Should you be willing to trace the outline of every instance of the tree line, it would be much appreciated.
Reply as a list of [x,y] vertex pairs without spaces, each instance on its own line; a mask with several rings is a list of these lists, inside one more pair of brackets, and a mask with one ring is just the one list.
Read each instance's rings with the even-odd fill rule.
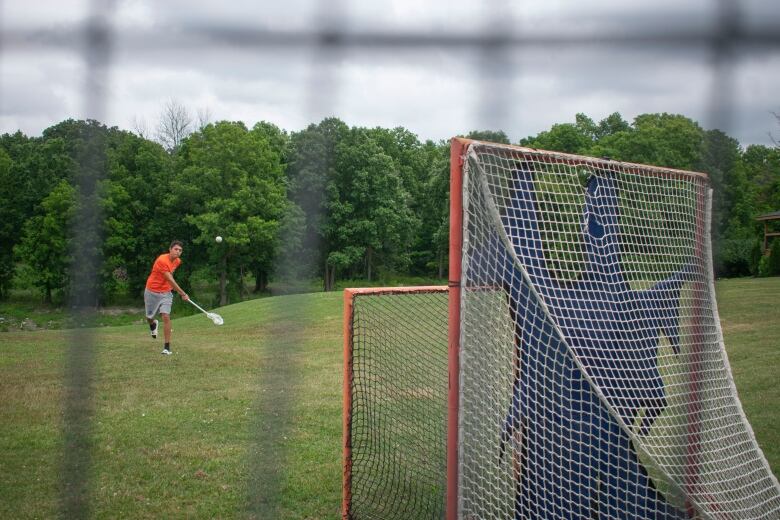
[[[155,140],[91,120],[67,120],[46,129],[39,138],[17,133],[0,135],[0,297],[7,298],[12,287],[37,288],[48,302],[66,297],[73,269],[74,219],[84,201],[78,179],[91,169],[97,181],[92,203],[98,208],[101,238],[92,246],[102,260],[97,276],[100,302],[107,303],[122,293],[140,297],[153,259],[175,238],[185,241],[185,261],[176,275],[186,289],[197,276],[219,282],[219,304],[240,299],[249,291],[264,291],[272,281],[320,279],[325,290],[332,290],[340,278],[372,280],[392,274],[442,278],[446,276],[448,237],[449,142],[423,141],[406,129],[351,127],[337,118],[327,118],[300,131],[288,132],[271,123],[211,122],[202,117],[200,127],[188,133],[179,121],[169,121],[169,133]],[[745,148],[720,130],[705,130],[684,115],[642,114],[629,123],[616,113],[597,122],[579,113],[573,123],[558,124],[517,144],[538,148],[706,172],[714,188],[712,228],[716,276],[770,275],[780,262],[780,243],[772,257],[761,255],[762,229],[755,216],[780,209],[780,148],[753,144]],[[510,144],[503,131],[472,131],[466,137]]]

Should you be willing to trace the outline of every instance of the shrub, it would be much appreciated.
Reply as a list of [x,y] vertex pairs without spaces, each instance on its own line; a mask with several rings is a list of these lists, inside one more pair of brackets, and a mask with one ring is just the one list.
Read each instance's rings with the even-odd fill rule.
[[769,256],[762,256],[759,262],[758,269],[758,277],[766,277],[770,276],[769,269]]
[[768,272],[770,276],[775,276],[780,275],[780,239],[774,239],[769,250],[768,263]]
[[758,257],[756,248],[759,247],[757,241],[752,239],[721,239],[715,254],[716,275],[720,277],[732,277],[747,276],[756,274]]

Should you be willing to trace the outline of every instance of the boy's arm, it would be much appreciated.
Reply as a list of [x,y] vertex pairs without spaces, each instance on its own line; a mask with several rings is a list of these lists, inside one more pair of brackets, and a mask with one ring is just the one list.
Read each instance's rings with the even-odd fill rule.
[[175,280],[171,272],[165,271],[162,274],[175,290],[177,291],[184,301],[188,301],[189,299],[188,295],[182,290]]

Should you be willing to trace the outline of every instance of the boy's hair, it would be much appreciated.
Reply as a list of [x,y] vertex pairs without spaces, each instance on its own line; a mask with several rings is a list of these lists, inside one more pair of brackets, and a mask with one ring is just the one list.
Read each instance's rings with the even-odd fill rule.
[[169,248],[169,250],[178,245],[179,246],[183,248],[183,243],[179,240],[173,240],[170,245]]

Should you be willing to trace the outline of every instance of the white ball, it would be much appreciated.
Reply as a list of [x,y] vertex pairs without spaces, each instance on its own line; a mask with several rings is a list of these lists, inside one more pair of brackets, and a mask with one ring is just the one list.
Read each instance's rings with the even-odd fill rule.
[[216,242],[219,243],[221,243],[223,239],[222,238],[221,236],[217,236],[216,238]]

